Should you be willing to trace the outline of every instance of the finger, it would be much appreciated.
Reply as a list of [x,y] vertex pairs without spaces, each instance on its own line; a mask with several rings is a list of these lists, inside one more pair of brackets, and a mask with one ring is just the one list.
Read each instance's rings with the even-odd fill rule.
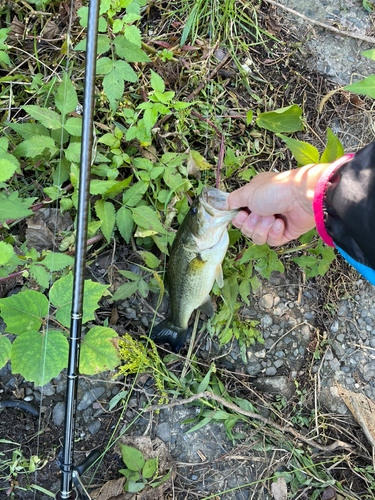
[[268,234],[268,236],[267,243],[271,246],[280,246],[285,243],[286,239],[284,235],[285,225],[284,221],[282,219],[278,218],[277,218],[272,225]]
[[263,217],[253,213],[247,218],[241,229],[244,234],[252,239],[253,242],[258,245],[261,245],[267,242],[269,232],[275,220],[275,216],[267,216]]
[[232,221],[232,224],[236,227],[241,229],[246,219],[248,218],[249,214],[249,213],[244,211],[240,211]]
[[235,209],[239,208],[248,207],[249,197],[253,189],[249,183],[233,192],[230,193],[227,199],[228,205],[228,209]]

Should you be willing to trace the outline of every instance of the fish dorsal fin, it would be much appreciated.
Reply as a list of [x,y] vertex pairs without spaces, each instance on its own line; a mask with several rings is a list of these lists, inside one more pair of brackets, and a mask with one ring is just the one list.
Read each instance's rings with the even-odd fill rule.
[[211,300],[209,296],[207,296],[204,301],[198,308],[199,311],[203,312],[209,316],[209,317],[213,317],[214,315],[214,310],[212,305]]
[[217,267],[216,269],[215,276],[216,281],[219,287],[222,288],[223,286],[223,274],[221,262]]

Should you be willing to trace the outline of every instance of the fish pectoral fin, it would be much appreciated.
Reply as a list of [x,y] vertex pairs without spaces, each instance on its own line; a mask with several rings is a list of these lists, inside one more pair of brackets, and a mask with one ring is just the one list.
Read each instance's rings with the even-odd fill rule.
[[221,262],[217,267],[216,269],[215,276],[216,281],[219,287],[222,288],[223,286],[223,272]]
[[214,311],[211,300],[209,296],[207,296],[204,301],[198,308],[199,311],[203,312],[208,315],[206,316],[213,317],[214,315]]
[[186,271],[186,274],[192,273],[193,274],[200,273],[206,264],[207,262],[200,257],[199,255],[192,260],[190,262]]

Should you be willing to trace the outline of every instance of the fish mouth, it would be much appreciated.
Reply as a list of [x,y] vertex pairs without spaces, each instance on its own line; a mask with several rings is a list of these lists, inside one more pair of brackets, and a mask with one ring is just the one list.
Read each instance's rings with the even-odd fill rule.
[[229,194],[215,188],[211,187],[204,187],[201,193],[201,198],[202,204],[207,213],[213,217],[225,217],[229,221],[234,218],[238,211],[239,210],[229,210],[228,207],[228,201],[227,201]]

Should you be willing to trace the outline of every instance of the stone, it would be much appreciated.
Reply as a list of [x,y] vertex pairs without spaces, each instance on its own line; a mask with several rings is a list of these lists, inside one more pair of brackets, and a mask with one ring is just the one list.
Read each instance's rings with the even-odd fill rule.
[[91,425],[89,425],[88,429],[90,433],[90,434],[94,435],[95,434],[100,430],[101,426],[101,422],[99,420],[95,420]]
[[88,391],[86,391],[83,397],[79,403],[76,410],[80,411],[85,410],[105,392],[105,388],[100,386],[96,387],[95,387]]
[[374,379],[375,375],[375,361],[372,361],[363,366],[363,377],[366,382],[368,382]]
[[58,427],[62,424],[65,418],[65,405],[63,402],[59,402],[54,406],[52,414],[53,421],[55,426]]
[[254,382],[253,380],[253,385],[259,390],[263,392],[268,392],[274,394],[280,394],[284,396],[288,400],[292,397],[295,391],[295,384],[286,377],[284,376],[277,376],[273,377],[267,377],[257,378]]
[[346,353],[344,346],[335,340],[332,343],[332,349],[337,357],[339,358],[343,357]]
[[167,443],[169,443],[170,439],[170,425],[168,422],[164,422],[160,424],[159,424],[156,431],[156,436],[163,441]]
[[270,309],[273,307],[274,303],[274,299],[272,294],[270,293],[269,293],[265,295],[259,300],[259,306],[264,309]]
[[277,371],[275,367],[274,366],[270,366],[272,367],[267,368],[265,372],[265,375],[268,376],[273,376],[275,375]]
[[265,328],[269,327],[273,324],[273,320],[272,319],[269,315],[265,315],[262,319],[262,326]]

